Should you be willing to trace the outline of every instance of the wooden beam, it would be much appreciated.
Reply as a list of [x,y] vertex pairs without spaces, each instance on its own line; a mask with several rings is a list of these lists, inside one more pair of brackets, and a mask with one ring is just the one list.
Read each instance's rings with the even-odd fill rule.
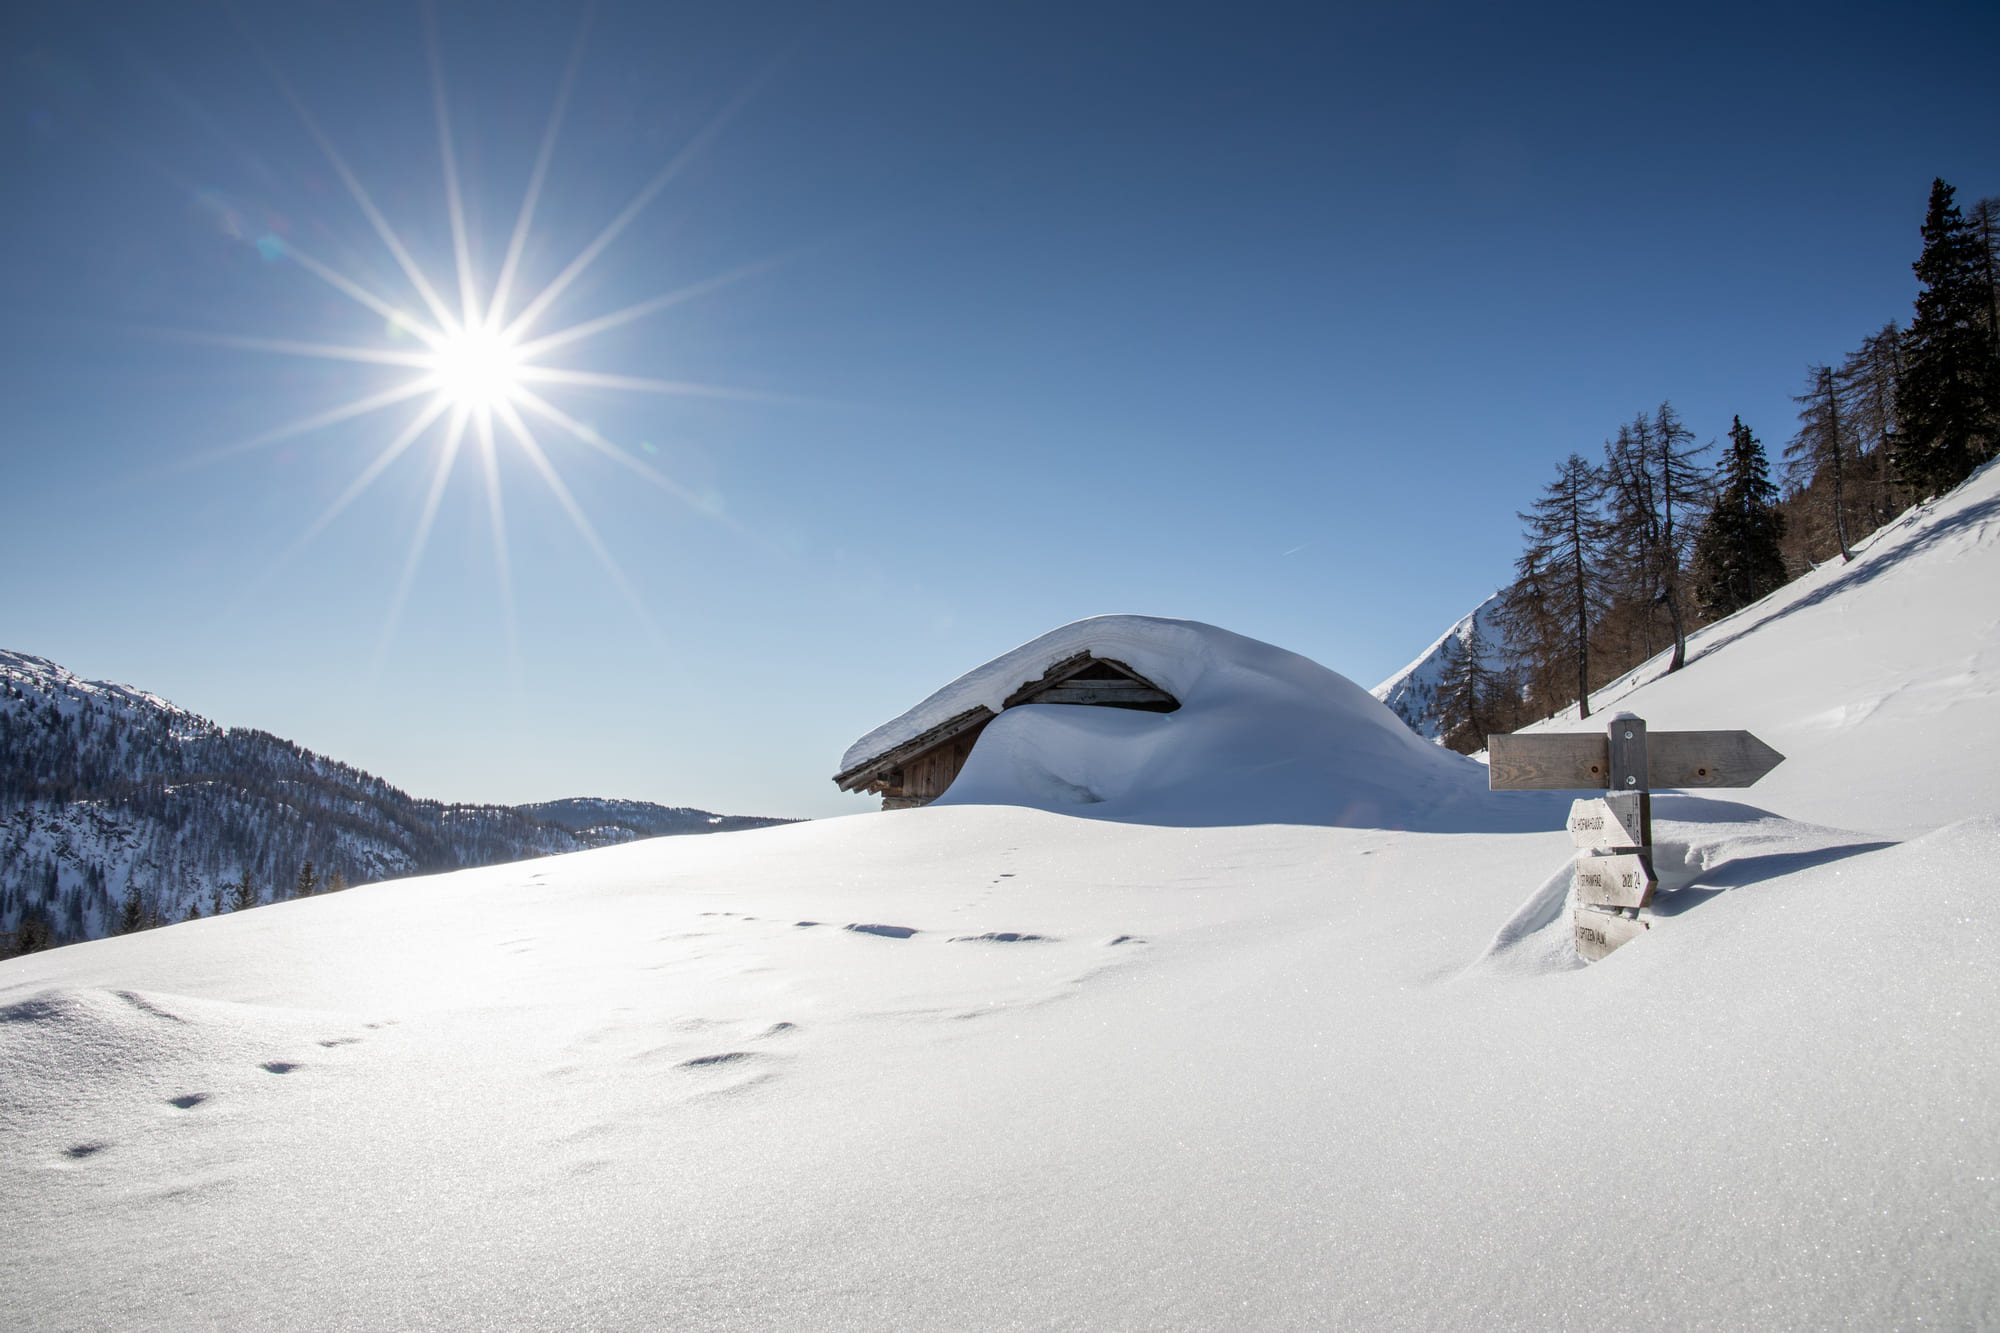
[[1037,704],[1071,704],[1090,705],[1113,704],[1168,704],[1176,701],[1163,691],[1132,682],[1089,681],[1056,686],[1042,692],[1023,702]]
[[1650,785],[1656,788],[1750,787],[1786,758],[1747,730],[1695,732],[1656,732],[1649,737],[1648,770]]
[[1606,735],[1585,733],[1544,735],[1495,734],[1489,737],[1489,784],[1492,790],[1535,790],[1606,789],[1609,785],[1608,741]]
[[[1167,704],[1177,708],[1178,701],[1127,665],[1113,659],[1100,658],[1086,652],[1053,664],[1039,679],[1025,683],[1004,700],[1003,709],[1030,702],[1059,702],[1045,697],[1047,692],[1066,683],[1072,688],[1125,688],[1129,686],[1158,692],[1159,698],[1144,700],[1148,705]],[[1105,667],[1119,674],[1123,680],[1098,679],[1072,681],[1073,677],[1094,667]]]
[[946,740],[985,723],[997,714],[984,705],[978,705],[884,752],[843,773],[836,775],[833,779],[842,790],[851,791],[859,790],[879,775],[899,766],[905,760],[925,752]]
[[1024,683],[1004,700],[1002,706],[1003,710],[1025,701],[1034,694],[1058,684],[1092,665],[1097,659],[1086,651],[1061,660],[1047,668],[1041,677]]

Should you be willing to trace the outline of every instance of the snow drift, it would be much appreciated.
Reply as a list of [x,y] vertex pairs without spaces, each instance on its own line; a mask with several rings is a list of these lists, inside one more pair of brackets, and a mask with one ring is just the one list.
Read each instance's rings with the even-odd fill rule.
[[[904,714],[858,740],[842,758],[843,771],[980,704],[1000,714],[985,727],[955,783],[934,805],[1015,805],[1117,821],[1188,826],[1270,823],[1456,831],[1548,828],[1552,802],[1540,794],[1490,794],[1484,766],[1425,742],[1363,688],[1298,654],[1200,622],[1111,614],[1062,626],[961,676]],[[1060,704],[1026,704],[1000,711],[1008,695],[1055,664],[1085,651],[1124,663],[1181,701],[1172,714]]]

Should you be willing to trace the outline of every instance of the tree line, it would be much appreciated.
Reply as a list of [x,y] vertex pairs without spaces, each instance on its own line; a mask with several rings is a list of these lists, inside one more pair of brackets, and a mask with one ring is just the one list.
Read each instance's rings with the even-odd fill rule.
[[1505,642],[1488,645],[1475,617],[1469,635],[1446,643],[1436,703],[1440,740],[1463,753],[1485,748],[1486,738],[1575,705],[1588,718],[1591,691],[1670,648],[1669,673],[1685,665],[1688,633],[1759,600],[1825,560],[1852,560],[1854,544],[1917,503],[1951,490],[2000,450],[2000,197],[1959,209],[1952,186],[1935,180],[1921,232],[1923,251],[1912,266],[1920,287],[1908,327],[1891,320],[1839,362],[1809,364],[1778,481],[1762,443],[1740,416],[1732,420],[1726,446],[1700,445],[1668,402],[1634,416],[1604,446],[1601,460],[1572,452],[1522,519],[1525,543],[1495,615]]

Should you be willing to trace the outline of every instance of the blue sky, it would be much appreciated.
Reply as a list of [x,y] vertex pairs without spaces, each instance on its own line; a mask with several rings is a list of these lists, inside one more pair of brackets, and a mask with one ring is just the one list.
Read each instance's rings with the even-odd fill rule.
[[[1776,453],[1806,369],[1909,310],[1923,199],[1938,174],[1969,200],[2000,192],[2000,19],[1988,5],[1613,7],[1340,6],[604,4],[594,14],[521,266],[519,307],[693,143],[699,149],[546,312],[547,331],[728,274],[732,280],[556,353],[566,368],[726,388],[700,396],[554,385],[547,397],[666,486],[551,428],[536,438],[625,584],[624,590],[518,447],[495,448],[509,575],[497,572],[487,483],[470,453],[450,476],[400,614],[389,623],[445,431],[427,433],[305,546],[297,542],[411,417],[414,403],[248,448],[232,447],[408,378],[407,369],[259,351],[229,339],[414,347],[298,260],[303,253],[399,308],[422,304],[286,94],[310,112],[448,304],[458,296],[422,12],[412,4],[92,5],[12,5],[3,21],[0,248],[1,645],[152,689],[225,723],[270,729],[430,797],[514,801],[603,793],[747,813],[821,815],[870,808],[827,782],[846,743],[965,669],[1066,620],[1110,610],[1196,618],[1281,644],[1372,686],[1507,578],[1525,508],[1568,451],[1593,452],[1621,421],[1668,398],[1705,440],[1740,413]],[[442,3],[436,29],[475,271],[490,294],[580,25],[572,5]]]

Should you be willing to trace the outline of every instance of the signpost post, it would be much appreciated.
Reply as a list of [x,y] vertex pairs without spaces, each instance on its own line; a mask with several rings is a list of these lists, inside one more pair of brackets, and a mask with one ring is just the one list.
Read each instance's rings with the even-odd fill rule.
[[1575,801],[1567,825],[1577,851],[1575,925],[1577,953],[1587,961],[1597,961],[1651,927],[1638,913],[1650,904],[1657,882],[1653,862],[1651,792],[1653,788],[1749,787],[1783,760],[1783,756],[1747,731],[1665,732],[1648,735],[1645,720],[1625,712],[1610,718],[1605,736],[1496,734],[1488,738],[1491,790],[1600,790],[1607,795]]

